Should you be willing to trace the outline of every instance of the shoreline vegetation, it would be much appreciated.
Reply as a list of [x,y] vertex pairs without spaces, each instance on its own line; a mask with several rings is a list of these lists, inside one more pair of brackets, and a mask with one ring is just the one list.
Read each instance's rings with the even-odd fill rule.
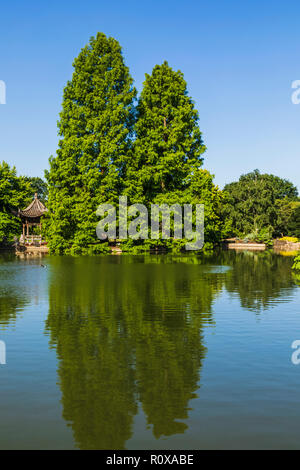
[[[151,255],[172,254],[199,255],[199,253],[208,254],[217,251],[235,251],[239,252],[246,251],[258,252],[271,251],[278,255],[296,258],[292,269],[299,270],[299,267],[296,267],[296,260],[299,253],[299,242],[295,243],[282,243],[279,239],[275,239],[272,246],[269,246],[264,243],[247,242],[237,240],[234,242],[223,241],[219,244],[214,246],[212,250],[204,249],[192,251],[183,250],[179,251],[171,250],[167,250],[166,248],[157,246],[151,249],[135,251],[131,250],[123,251],[118,241],[108,243],[108,248],[107,252],[102,254],[122,255],[129,254]],[[0,252],[13,252],[19,256],[19,257],[36,256],[40,257],[49,254],[49,248],[46,244],[38,246],[31,244],[17,244],[6,247],[0,247]],[[76,255],[72,254],[72,256],[81,256],[82,254]],[[87,252],[85,255],[89,255]]]
[[[191,98],[182,72],[173,70],[166,61],[154,67],[150,75],[146,73],[142,90],[139,96],[117,40],[99,32],[81,51],[74,61],[72,78],[66,83],[58,126],[59,140],[57,153],[49,159],[50,168],[45,171],[45,179],[17,175],[17,171],[5,162],[0,163],[0,248],[8,248],[17,243],[21,233],[21,222],[17,215],[19,209],[28,206],[35,192],[49,210],[43,218],[42,235],[47,242],[50,253],[79,255],[107,253],[111,252],[111,243],[96,238],[96,227],[99,220],[96,213],[99,204],[110,204],[117,208],[119,196],[127,196],[129,204],[144,204],[148,209],[152,204],[163,205],[204,204],[204,251],[212,250],[226,239],[234,238],[246,244],[257,243],[272,247],[274,239],[287,243],[297,243],[300,236],[300,200],[297,189],[290,181],[271,174],[262,174],[257,170],[241,176],[239,180],[226,185],[222,190],[213,183],[214,176],[203,167],[205,148],[199,124],[199,115]],[[115,252],[130,253],[159,252],[183,252],[186,239],[171,239],[126,240],[115,243]],[[295,260],[294,268],[300,270],[300,255]]]

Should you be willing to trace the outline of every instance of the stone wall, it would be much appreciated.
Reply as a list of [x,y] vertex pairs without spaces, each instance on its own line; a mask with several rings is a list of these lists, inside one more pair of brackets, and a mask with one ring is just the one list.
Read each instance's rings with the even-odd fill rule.
[[283,241],[276,239],[274,242],[273,247],[275,251],[288,251],[286,252],[300,251],[300,242],[295,243],[291,242]]

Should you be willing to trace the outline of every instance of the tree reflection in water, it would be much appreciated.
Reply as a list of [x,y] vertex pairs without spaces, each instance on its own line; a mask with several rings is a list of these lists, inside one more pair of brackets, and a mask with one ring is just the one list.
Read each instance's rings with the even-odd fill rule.
[[[198,256],[140,256],[62,257],[52,258],[49,285],[49,313],[46,326],[51,346],[56,348],[59,360],[59,374],[64,418],[72,427],[76,444],[80,449],[125,449],[126,441],[132,436],[133,420],[140,404],[156,438],[186,432],[188,411],[200,385],[200,373],[206,351],[203,339],[204,326],[213,325],[212,310],[213,301],[224,287],[231,293],[238,292],[243,307],[258,312],[267,307],[294,285],[290,274],[291,261],[269,253],[255,254],[221,252],[210,257]],[[215,265],[232,266],[229,270],[214,270],[209,268]]]

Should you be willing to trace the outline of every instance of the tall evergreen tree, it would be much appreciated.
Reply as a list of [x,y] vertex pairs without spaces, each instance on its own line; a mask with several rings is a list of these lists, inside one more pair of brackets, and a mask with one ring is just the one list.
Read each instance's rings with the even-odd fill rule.
[[187,85],[180,70],[176,72],[165,62],[161,65],[155,65],[151,75],[146,74],[146,78],[137,109],[136,137],[134,159],[129,168],[128,182],[129,188],[127,193],[140,202],[153,202],[157,194],[166,194],[174,190],[178,191],[186,187],[186,180],[193,170],[201,167],[203,159],[202,155],[205,150],[198,123],[199,118],[192,99],[188,96]]
[[61,137],[56,157],[50,159],[50,170],[46,175],[49,185],[49,195],[48,206],[50,210],[48,225],[49,244],[52,251],[61,252],[71,250],[78,253],[88,246],[99,249],[99,244],[95,246],[95,228],[97,223],[96,210],[99,204],[105,202],[115,202],[122,189],[125,163],[129,151],[134,117],[134,101],[136,93],[129,70],[125,64],[119,43],[113,38],[107,38],[103,33],[98,33],[96,38],[92,37],[88,45],[84,47],[74,62],[74,72],[64,91],[62,110],[59,123],[59,133]]
[[[137,108],[136,137],[132,159],[127,167],[126,191],[131,202],[141,202],[147,205],[153,204],[205,204],[205,241],[214,242],[221,238],[222,224],[220,217],[220,207],[222,199],[222,193],[213,183],[213,176],[201,168],[203,163],[203,154],[205,150],[199,125],[199,117],[193,101],[188,94],[187,85],[181,72],[172,70],[166,61],[161,65],[155,65],[151,75],[146,74],[146,78]],[[172,240],[163,244],[168,248],[176,248],[177,243]],[[152,245],[157,243],[152,240]]]

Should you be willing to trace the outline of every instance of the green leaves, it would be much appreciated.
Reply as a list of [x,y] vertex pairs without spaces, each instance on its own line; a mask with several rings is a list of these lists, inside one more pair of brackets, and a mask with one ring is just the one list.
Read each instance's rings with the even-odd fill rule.
[[[63,103],[59,126],[60,141],[56,157],[50,158],[50,171],[46,174],[49,186],[47,233],[51,251],[80,253],[91,250],[96,252],[107,249],[96,237],[95,229],[97,224],[96,210],[100,203],[118,204],[119,195],[128,195],[128,203],[143,203],[148,207],[153,203],[205,203],[208,241],[217,241],[221,233],[220,204],[222,197],[221,192],[213,184],[211,175],[201,169],[205,149],[199,127],[199,117],[192,100],[188,95],[186,82],[181,71],[174,72],[167,62],[154,67],[151,75],[147,75],[137,108],[133,105],[137,94],[131,77],[123,59],[120,46],[116,40],[99,33],[80,53],[74,62],[74,72],[64,91]],[[137,240],[133,243],[124,243],[124,249],[140,248],[141,242]],[[158,240],[150,243],[142,242],[144,250],[162,243]],[[182,244],[174,242],[177,250]],[[169,249],[170,241],[163,244]]]
[[[205,148],[199,126],[199,117],[192,100],[188,95],[186,83],[181,72],[173,70],[165,61],[162,65],[155,65],[151,75],[146,74],[146,78],[137,108],[137,119],[135,127],[136,138],[130,160],[127,166],[126,179],[126,194],[132,203],[141,202],[147,205],[154,204],[181,204],[205,204],[205,241],[210,242],[216,242],[221,236],[220,204],[222,199],[221,191],[213,183],[213,179],[209,172],[201,169]],[[163,244],[166,249],[182,249],[183,244],[175,240],[168,241],[164,240]],[[162,246],[162,240],[151,240],[151,243],[143,242],[143,246]]]
[[15,167],[11,168],[4,160],[0,165],[0,244],[13,242],[14,236],[20,236],[21,232],[21,225],[20,220],[16,215],[18,208],[24,208],[30,200],[33,194],[30,182],[24,177],[18,177],[16,171]]
[[292,269],[293,269],[299,272],[300,270],[300,255],[299,255],[295,257],[293,267],[292,265]]
[[68,82],[64,92],[62,111],[60,115],[59,130],[61,137],[56,157],[50,159],[50,170],[47,176],[49,184],[49,198],[50,220],[48,224],[48,237],[51,251],[62,252],[73,248],[78,251],[98,242],[95,236],[96,219],[96,209],[100,203],[117,201],[124,185],[124,169],[131,146],[134,118],[134,103],[136,92],[128,69],[125,65],[120,46],[116,40],[99,33],[96,38],[92,37],[89,43],[74,61],[74,71],[72,80]]
[[295,237],[300,238],[300,202],[296,203],[294,203],[293,207],[292,205],[290,216],[287,222],[287,234]]
[[133,194],[140,200],[152,201],[158,194],[186,188],[186,178],[190,176],[193,169],[201,167],[203,160],[202,155],[205,150],[198,124],[198,114],[191,99],[188,95],[185,81],[181,72],[172,70],[166,61],[162,65],[155,66],[151,75],[146,74],[146,78],[137,109],[137,121],[135,126],[136,138],[134,145],[134,161],[128,170],[129,184],[134,187],[128,192]]
[[253,172],[241,176],[238,182],[231,183],[225,186],[224,190],[227,200],[223,213],[225,218],[232,220],[233,233],[240,235],[244,235],[252,232],[257,234],[262,230],[271,227],[271,232],[276,235],[282,232],[287,233],[287,226],[286,213],[287,205],[296,200],[298,195],[296,187],[288,181],[273,175],[265,174],[261,174],[257,169]]

